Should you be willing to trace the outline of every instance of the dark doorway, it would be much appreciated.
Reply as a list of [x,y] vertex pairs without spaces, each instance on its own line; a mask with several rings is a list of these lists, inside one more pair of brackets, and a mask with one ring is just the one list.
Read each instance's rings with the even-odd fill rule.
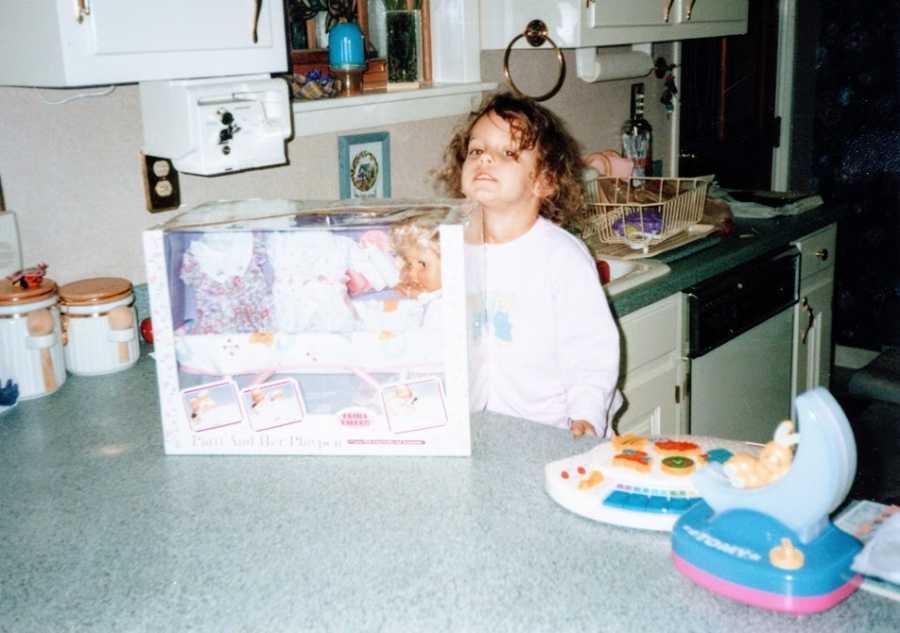
[[748,34],[721,38],[707,38],[685,41],[682,45],[680,147],[679,176],[715,174],[719,183],[725,187],[771,189],[772,150],[777,142],[779,129],[775,116],[775,96],[778,38],[778,0],[753,0],[749,3]]

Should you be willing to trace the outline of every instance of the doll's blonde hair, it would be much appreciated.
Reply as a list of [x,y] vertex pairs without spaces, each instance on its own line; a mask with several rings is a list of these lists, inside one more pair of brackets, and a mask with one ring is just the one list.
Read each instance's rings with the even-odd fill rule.
[[391,227],[391,244],[396,253],[403,253],[412,248],[430,249],[440,256],[440,225],[447,213],[439,213],[431,209],[423,209],[422,214],[402,220]]

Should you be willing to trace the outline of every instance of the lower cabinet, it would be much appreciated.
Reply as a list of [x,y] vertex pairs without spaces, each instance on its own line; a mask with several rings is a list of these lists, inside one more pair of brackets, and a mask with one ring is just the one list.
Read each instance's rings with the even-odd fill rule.
[[614,422],[615,432],[622,434],[629,432],[644,435],[673,435],[687,432],[687,401],[686,397],[687,363],[682,357],[685,322],[685,306],[682,294],[678,293],[621,318],[619,322],[622,336],[621,347],[622,362],[620,385],[625,401]]
[[792,379],[792,399],[804,392],[818,386],[829,387],[833,352],[832,329],[832,306],[833,302],[836,231],[836,224],[831,225],[794,242],[801,252],[801,276],[799,301],[795,309]]

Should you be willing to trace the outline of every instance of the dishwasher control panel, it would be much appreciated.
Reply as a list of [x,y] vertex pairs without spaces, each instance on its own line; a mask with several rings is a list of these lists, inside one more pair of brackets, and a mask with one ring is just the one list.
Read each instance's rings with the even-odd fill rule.
[[764,256],[702,282],[686,290],[689,305],[690,357],[697,358],[752,328],[797,302],[799,290],[799,251],[793,246]]

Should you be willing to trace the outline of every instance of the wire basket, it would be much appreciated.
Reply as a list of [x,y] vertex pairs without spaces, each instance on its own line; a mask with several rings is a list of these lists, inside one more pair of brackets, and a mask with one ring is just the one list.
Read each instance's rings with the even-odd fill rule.
[[649,248],[687,230],[701,221],[708,187],[715,177],[710,175],[690,178],[622,178],[601,177],[585,182],[587,197],[586,213],[579,223],[582,237],[589,247],[601,244],[624,244],[633,249],[647,252]]

